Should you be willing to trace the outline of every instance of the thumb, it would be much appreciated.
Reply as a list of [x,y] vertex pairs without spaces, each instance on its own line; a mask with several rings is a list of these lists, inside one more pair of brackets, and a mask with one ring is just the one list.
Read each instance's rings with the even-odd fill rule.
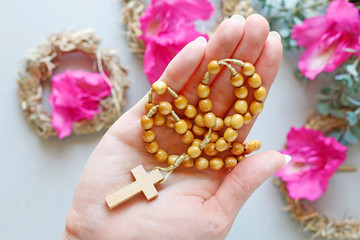
[[235,218],[238,212],[253,192],[265,181],[290,161],[291,157],[287,155],[282,155],[281,153],[274,151],[269,151],[252,155],[246,158],[237,165],[232,171],[227,174],[219,188],[213,197],[209,199],[208,206],[210,206],[214,204],[220,207],[226,216]]

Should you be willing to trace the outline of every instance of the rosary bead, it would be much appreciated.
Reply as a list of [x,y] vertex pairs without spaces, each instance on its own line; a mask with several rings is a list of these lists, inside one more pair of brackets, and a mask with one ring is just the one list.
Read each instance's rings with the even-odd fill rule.
[[150,143],[148,142],[153,142],[155,139],[155,134],[153,130],[151,129],[149,130],[147,130],[143,131],[142,136],[142,137],[144,141]]
[[201,111],[205,113],[211,111],[212,109],[212,103],[210,99],[208,98],[204,99],[203,99],[199,101],[199,107]]
[[160,95],[161,95],[165,93],[167,89],[167,84],[165,82],[161,81],[157,81],[153,83],[152,88],[155,94]]
[[253,142],[254,150],[255,151],[259,150],[261,146],[261,142],[258,140],[256,139],[251,142]]
[[262,102],[265,100],[266,96],[266,89],[262,86],[259,87],[259,88],[254,91],[254,98],[259,101]]
[[216,120],[215,126],[214,126],[213,130],[218,131],[222,129],[224,125],[224,122],[222,118],[217,117]]
[[201,98],[207,98],[210,94],[210,87],[207,85],[203,84],[199,84],[197,88],[197,93],[200,99]]
[[194,123],[192,130],[194,134],[200,136],[204,135],[204,134],[206,130],[206,129],[199,126],[195,124]]
[[[210,135],[210,142],[212,143],[216,142],[219,137],[219,134],[217,132],[213,131],[212,131]],[[205,135],[207,134],[206,132]]]
[[244,124],[249,124],[252,120],[253,117],[252,114],[248,111],[243,115],[244,119]]
[[224,121],[225,128],[226,127],[230,127],[231,125],[231,119],[232,117],[231,116],[227,116]]
[[241,155],[244,151],[244,146],[240,143],[234,143],[232,144],[231,153],[234,155]]
[[184,166],[186,168],[190,168],[194,166],[194,159],[188,159],[190,160],[186,160],[182,162],[182,166]]
[[200,158],[197,158],[195,162],[195,166],[197,169],[202,170],[207,169],[209,165],[209,161],[207,159],[203,157],[198,157]]
[[219,152],[216,149],[215,144],[213,143],[208,143],[204,149],[205,154],[209,156],[214,156]]
[[153,117],[154,121],[154,124],[158,126],[161,126],[165,124],[166,120],[165,116],[160,113],[158,113]]
[[241,155],[237,158],[238,162],[239,162],[245,159],[245,156],[243,155]]
[[188,104],[188,100],[182,95],[178,95],[178,99],[177,97],[174,101],[174,105],[179,109],[181,109],[181,110],[186,108]]
[[187,153],[191,158],[195,158],[199,157],[202,151],[201,150],[199,147],[200,146],[193,145],[189,147],[187,151]]
[[250,105],[250,111],[252,115],[255,115],[260,114],[263,108],[263,104],[262,103],[257,101],[253,101]]
[[161,149],[159,149],[155,154],[155,156],[154,154],[156,160],[159,162],[165,162],[167,160],[168,156],[167,152],[165,150]]
[[244,114],[247,110],[248,109],[248,105],[247,101],[243,100],[237,100],[235,103],[234,108],[236,112],[240,114]]
[[194,106],[189,104],[186,108],[184,112],[185,115],[189,118],[193,118],[197,115],[197,111],[195,107]]
[[183,119],[185,120],[188,126],[188,129],[191,129],[193,124],[192,125],[192,121],[189,119],[187,118]]
[[254,146],[252,141],[247,141],[243,143],[244,147],[244,154],[249,154],[253,152],[254,150]]
[[170,128],[174,128],[175,127],[175,123],[176,121],[174,117],[170,115],[166,116],[166,126]]
[[183,141],[185,144],[189,144],[193,143],[194,139],[194,136],[192,132],[188,130],[187,129],[186,133],[181,136],[182,143]]
[[178,155],[170,155],[168,158],[168,163],[169,165],[173,165],[176,160],[178,157]]
[[256,73],[255,72],[252,76],[247,79],[248,83],[250,86],[251,87],[255,89],[261,86],[262,82],[260,75]]
[[194,120],[195,124],[196,124],[200,127],[205,127],[204,116],[204,114],[202,113],[198,113]]
[[175,123],[175,131],[179,134],[184,134],[188,131],[188,127],[186,122],[185,121],[181,119],[182,120],[180,120],[176,122]]
[[218,152],[222,152],[228,149],[228,142],[223,138],[225,137],[221,137],[216,141],[215,146],[215,147]]
[[199,139],[195,139],[192,144],[192,145],[199,146],[200,146],[200,145],[202,141]]
[[255,67],[253,66],[254,65],[248,62],[245,62],[245,64],[242,68],[242,71],[245,76],[250,76],[254,74],[255,72]]
[[204,117],[204,122],[206,127],[209,128],[214,128],[216,123],[216,115],[214,113],[210,112],[208,113],[206,113]]
[[235,96],[240,99],[245,99],[248,95],[248,90],[246,86],[245,85],[238,88],[235,88],[234,93],[235,91]]
[[154,122],[152,118],[148,118],[145,114],[141,119],[141,125],[143,129],[148,130],[151,128],[152,128],[153,124],[153,122]]
[[156,153],[158,151],[159,147],[158,143],[156,141],[152,141],[154,142],[144,144],[146,145],[146,150],[150,153]]
[[231,169],[235,167],[236,166],[238,162],[236,158],[231,156],[227,156],[229,157],[226,157],[224,163],[225,161],[225,166],[227,169]]
[[159,103],[159,107],[158,109],[161,114],[166,115],[170,114],[172,109],[172,105],[168,102],[164,101],[162,101]]
[[235,129],[239,129],[243,126],[244,122],[244,119],[242,115],[238,114],[234,114],[231,118],[231,127]]
[[209,73],[214,75],[219,73],[221,69],[221,66],[219,64],[217,60],[212,60],[208,65],[208,71],[211,72]]
[[227,142],[231,142],[235,141],[238,136],[238,132],[231,127],[230,127],[226,129],[224,133],[224,138]]
[[152,107],[154,107],[154,104],[152,103],[146,102],[145,105],[145,111],[148,112],[149,112]]
[[232,85],[235,87],[239,87],[243,85],[244,81],[244,77],[240,74],[239,73],[234,76],[231,76],[230,80],[231,80]]
[[222,159],[217,157],[210,160],[210,168],[213,170],[220,170],[224,165],[224,163]]

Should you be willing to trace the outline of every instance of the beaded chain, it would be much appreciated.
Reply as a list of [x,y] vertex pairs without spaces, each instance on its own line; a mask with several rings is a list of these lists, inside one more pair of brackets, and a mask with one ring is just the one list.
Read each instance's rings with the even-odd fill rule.
[[[252,121],[254,115],[260,114],[263,108],[263,103],[266,97],[266,90],[262,85],[261,76],[255,72],[255,67],[250,63],[235,59],[224,59],[219,61],[213,60],[208,65],[208,70],[204,75],[202,82],[197,86],[197,94],[200,99],[197,107],[188,103],[187,99],[183,95],[179,95],[175,92],[162,81],[158,81],[153,84],[148,96],[148,101],[145,106],[146,114],[141,119],[141,125],[144,130],[142,135],[146,149],[149,153],[154,154],[155,159],[160,162],[167,161],[170,166],[166,168],[158,167],[153,168],[165,171],[168,173],[163,182],[165,182],[170,173],[176,168],[182,165],[188,168],[195,167],[202,170],[209,167],[214,170],[218,170],[224,167],[228,169],[232,169],[249,154],[259,149],[261,146],[260,140],[255,140],[247,141],[243,143],[235,142],[238,136],[238,130]],[[210,88],[209,84],[211,76],[218,74],[221,70],[224,65],[231,73],[230,81],[235,88],[234,92],[237,99],[234,105],[235,114],[224,119],[216,116],[212,111],[212,103],[209,98],[210,94]],[[160,148],[155,138],[155,134],[152,128],[154,124],[157,126],[165,125],[170,128],[174,128],[176,133],[180,134],[183,143],[190,145],[186,152],[180,155],[170,155],[164,150]],[[156,104],[153,101],[153,94],[162,95],[168,91],[174,99],[173,105],[166,101],[162,101]],[[248,96],[248,89],[245,83],[246,80],[248,86],[252,88],[254,100],[249,105],[246,99]],[[215,156],[219,153],[229,150],[233,154],[222,159]],[[186,118],[182,119],[177,115],[172,106],[179,110],[183,110]],[[241,67],[241,72],[237,72],[236,70],[230,63]],[[220,132],[225,127],[226,129],[221,137]],[[196,139],[194,135],[204,138],[202,140]],[[206,155],[212,158],[209,160],[205,157]]]

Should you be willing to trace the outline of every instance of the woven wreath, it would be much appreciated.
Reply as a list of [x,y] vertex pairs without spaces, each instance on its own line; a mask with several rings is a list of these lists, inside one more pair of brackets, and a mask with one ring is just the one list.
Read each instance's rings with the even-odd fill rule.
[[101,111],[90,120],[83,120],[73,123],[72,133],[77,134],[86,134],[96,132],[109,127],[119,116],[125,97],[125,91],[129,83],[127,76],[127,71],[122,67],[113,49],[100,48],[100,40],[91,29],[80,31],[69,31],[61,33],[52,34],[44,40],[43,44],[34,49],[24,61],[24,65],[19,73],[19,77],[17,81],[19,89],[18,94],[20,98],[21,107],[23,110],[28,121],[35,125],[37,133],[43,138],[47,138],[58,134],[52,125],[52,115],[43,109],[43,84],[51,78],[56,67],[59,65],[61,57],[69,53],[80,53],[96,63],[97,69],[107,81],[111,82],[112,87],[110,96],[100,101]]

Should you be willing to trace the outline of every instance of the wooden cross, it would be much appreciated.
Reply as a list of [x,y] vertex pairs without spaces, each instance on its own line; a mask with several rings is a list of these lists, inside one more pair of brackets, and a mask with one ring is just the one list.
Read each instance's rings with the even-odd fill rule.
[[154,170],[149,173],[146,172],[142,165],[140,165],[130,171],[132,174],[136,180],[136,181],[117,191],[113,193],[105,198],[107,204],[110,209],[112,209],[140,193],[143,192],[148,201],[156,197],[158,193],[154,185],[164,179],[159,170]]

